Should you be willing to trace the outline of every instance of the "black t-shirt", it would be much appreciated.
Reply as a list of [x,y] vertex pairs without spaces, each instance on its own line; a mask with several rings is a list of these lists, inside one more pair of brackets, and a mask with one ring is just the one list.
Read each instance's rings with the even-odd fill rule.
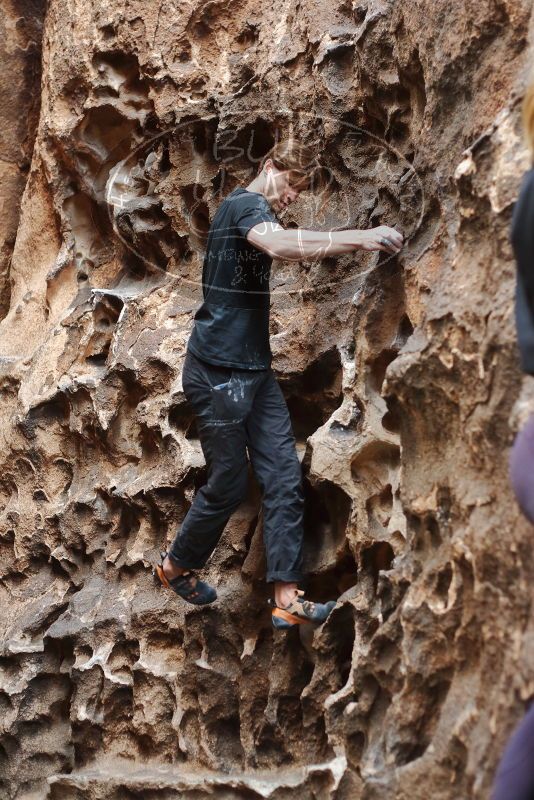
[[514,209],[511,227],[511,239],[516,259],[517,267],[516,299],[515,306],[518,341],[521,357],[522,368],[526,373],[534,375],[534,167],[525,173],[517,202]]
[[246,239],[247,231],[262,222],[278,222],[277,218],[263,195],[237,187],[222,202],[213,218],[208,235],[206,252],[203,265],[203,302],[195,313],[193,329],[187,346],[196,356],[209,363],[245,369],[268,369],[272,360],[269,339],[270,292],[269,285],[272,258],[262,251],[252,246]]

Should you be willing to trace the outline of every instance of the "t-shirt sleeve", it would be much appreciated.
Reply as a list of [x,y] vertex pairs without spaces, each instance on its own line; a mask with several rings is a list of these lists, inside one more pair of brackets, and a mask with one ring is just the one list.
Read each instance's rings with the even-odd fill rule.
[[240,203],[236,203],[235,218],[235,225],[238,232],[241,236],[245,237],[249,230],[261,222],[278,222],[277,218],[270,208],[267,200],[256,194],[240,199]]

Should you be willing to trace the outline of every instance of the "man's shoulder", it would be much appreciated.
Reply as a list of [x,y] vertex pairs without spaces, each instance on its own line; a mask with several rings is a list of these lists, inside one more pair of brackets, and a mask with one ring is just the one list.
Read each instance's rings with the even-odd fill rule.
[[278,217],[263,194],[247,190],[242,187],[236,187],[220,203],[212,221],[210,228],[225,232],[225,237],[235,235],[238,239],[243,239],[250,228],[256,224],[267,222],[279,223]]
[[237,187],[224,197],[217,207],[216,215],[225,217],[229,215],[234,216],[236,211],[241,212],[252,207],[258,207],[258,201],[260,197],[239,187]]
[[251,209],[258,208],[266,212],[274,214],[273,210],[266,198],[263,194],[256,192],[249,191],[243,187],[236,187],[233,191],[229,193],[223,202],[227,202],[237,209]]

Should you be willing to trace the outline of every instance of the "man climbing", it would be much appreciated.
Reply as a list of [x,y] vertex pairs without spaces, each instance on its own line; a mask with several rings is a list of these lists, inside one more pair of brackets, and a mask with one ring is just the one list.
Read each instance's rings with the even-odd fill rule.
[[271,366],[272,356],[269,343],[269,281],[272,258],[301,260],[342,254],[361,249],[396,254],[402,249],[403,235],[386,225],[367,230],[321,231],[283,228],[275,214],[296,200],[301,191],[309,191],[324,183],[324,173],[311,149],[292,138],[277,143],[263,158],[257,175],[248,186],[235,188],[220,204],[209,230],[203,268],[203,301],[196,313],[183,367],[183,391],[196,415],[198,434],[208,469],[207,483],[199,489],[171,546],[156,569],[160,581],[190,603],[199,605],[213,602],[217,596],[214,588],[197,578],[194,572],[204,566],[219,540],[231,514],[243,500],[247,489],[247,453],[262,492],[263,534],[267,564],[266,582],[273,583],[272,622],[275,628],[289,628],[299,624],[323,622],[336,603],[313,603],[297,585],[302,581],[303,505],[302,473],[286,402]]

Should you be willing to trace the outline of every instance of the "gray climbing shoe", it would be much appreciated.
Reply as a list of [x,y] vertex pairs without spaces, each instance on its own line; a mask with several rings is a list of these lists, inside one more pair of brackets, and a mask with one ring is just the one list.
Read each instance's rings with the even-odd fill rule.
[[269,601],[272,608],[272,625],[277,629],[286,629],[303,624],[322,624],[336,605],[336,601],[333,600],[326,603],[317,603],[304,599],[304,590],[297,590],[297,596],[288,606],[282,607],[278,607],[274,601]]
[[193,572],[189,570],[170,580],[165,574],[163,568],[163,562],[167,553],[161,552],[161,563],[155,567],[155,575],[162,585],[171,590],[188,602],[195,605],[204,605],[214,602],[217,598],[216,590],[208,584],[196,578]]

